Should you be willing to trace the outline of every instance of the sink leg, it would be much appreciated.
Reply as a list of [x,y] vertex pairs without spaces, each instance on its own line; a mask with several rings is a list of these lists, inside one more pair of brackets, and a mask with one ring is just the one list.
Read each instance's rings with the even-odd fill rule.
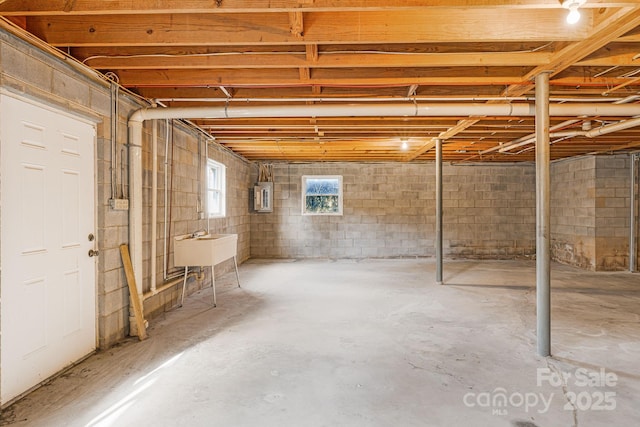
[[216,297],[216,291],[215,278],[214,267],[212,264],[211,269],[212,282],[213,294],[213,306],[215,307],[217,306]]
[[239,288],[241,287],[240,284],[239,278],[238,269],[236,258],[236,256],[233,257],[235,267],[235,271],[237,280],[237,283]]
[[188,274],[188,266],[186,266],[185,269],[184,273],[184,277],[182,291],[180,306],[181,308],[183,305],[186,287],[187,278]]

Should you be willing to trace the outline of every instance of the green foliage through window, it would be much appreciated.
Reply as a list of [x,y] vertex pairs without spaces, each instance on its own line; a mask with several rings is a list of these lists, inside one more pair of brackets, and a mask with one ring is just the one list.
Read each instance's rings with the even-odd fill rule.
[[303,213],[308,214],[333,214],[340,215],[342,212],[341,200],[342,196],[342,177],[338,176],[316,176],[312,177],[303,177],[304,202]]

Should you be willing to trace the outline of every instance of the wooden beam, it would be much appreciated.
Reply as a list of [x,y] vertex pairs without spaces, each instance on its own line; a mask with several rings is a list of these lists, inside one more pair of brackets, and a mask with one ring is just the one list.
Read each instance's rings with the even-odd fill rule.
[[[481,119],[465,119],[461,120],[454,126],[445,131],[441,132],[437,137],[437,139],[447,140],[455,136],[464,131],[470,127],[478,123]],[[434,138],[429,141],[421,146],[405,157],[404,161],[410,161],[414,160],[423,154],[431,150],[435,147],[436,142],[436,138]]]
[[309,44],[305,46],[306,52],[306,58],[307,64],[315,66],[317,66],[319,58],[319,52],[318,45],[316,44]]
[[[542,41],[572,41],[581,40],[589,34],[589,19],[583,19],[581,23],[570,29],[564,24],[564,10],[503,10],[500,14],[500,25],[495,25],[495,14],[492,10],[476,9],[471,16],[468,10],[456,9],[436,9],[426,8],[410,12],[402,11],[392,12],[308,13],[305,18],[307,26],[304,33],[304,42],[317,44],[378,43],[453,42],[466,42],[473,40],[477,42]],[[301,38],[291,34],[289,18],[284,14],[190,14],[180,15],[159,14],[155,15],[135,15],[103,16],[96,18],[83,16],[33,17],[28,20],[28,30],[54,46],[148,46],[161,45],[188,46],[292,44],[299,43]]]
[[27,18],[24,16],[10,16],[6,19],[16,25],[20,28],[24,30],[26,30],[27,26]]
[[303,12],[297,11],[295,12],[289,12],[290,31],[293,36],[299,39],[302,39],[304,34],[304,27]]
[[[609,14],[606,19],[599,20],[598,24],[584,40],[571,44],[555,54],[548,63],[538,66],[525,75],[527,81],[509,86],[502,94],[507,97],[520,96],[530,91],[533,87],[531,79],[543,71],[554,70],[552,75],[556,75],[576,62],[586,57],[620,36],[640,25],[640,8],[636,7],[622,9],[614,13]],[[477,120],[469,119],[461,122],[455,127],[445,133],[449,138],[477,123]],[[410,162],[423,153],[432,149],[433,145],[426,144],[407,158]]]
[[604,67],[621,66],[631,66],[636,67],[640,65],[640,48],[637,44],[612,42],[581,60],[575,63],[576,66],[600,66]]
[[[293,0],[238,0],[217,2],[210,0],[190,0],[177,3],[173,0],[136,1],[120,0],[77,0],[70,2],[63,0],[36,1],[32,0],[13,0],[0,3],[0,15],[76,15],[143,14],[170,13],[178,14],[191,13],[244,13],[248,12],[261,13],[267,12],[316,11],[344,11],[365,10],[378,11],[411,10],[428,8],[464,8],[507,9],[556,9],[560,7],[558,0],[430,0],[427,7],[424,0],[315,0],[311,1]],[[628,7],[637,5],[636,0],[589,0],[582,8],[599,8]]]
[[629,34],[622,36],[615,40],[618,42],[635,43],[636,43],[640,42],[640,33],[632,33],[634,34]]
[[[509,69],[494,72],[493,75],[481,75],[472,69],[465,69],[465,75],[454,76],[446,69],[435,69],[428,73],[421,69],[352,69],[346,70],[316,69],[307,82],[301,82],[298,70],[292,69],[265,69],[258,72],[247,70],[163,70],[138,71],[122,70],[118,72],[121,84],[127,87],[135,87],[238,86],[252,87],[313,85],[330,86],[346,86],[389,85],[408,86],[412,84],[429,85],[507,85],[521,82],[520,73]],[[586,79],[572,78],[576,82],[586,82]]]
[[606,19],[602,20],[596,28],[584,40],[571,44],[558,52],[553,56],[550,62],[541,66],[535,68],[525,75],[526,83],[514,85],[506,89],[504,93],[505,96],[519,96],[531,90],[533,86],[532,79],[537,75],[543,72],[551,71],[552,77],[558,74],[576,62],[581,60],[617,38],[640,25],[640,7],[624,8],[609,15]]
[[311,76],[310,69],[307,67],[303,67],[299,69],[299,77],[301,82],[308,82],[311,80]]
[[361,67],[370,68],[401,67],[446,67],[533,66],[549,63],[552,56],[550,52],[537,52],[517,54],[503,53],[435,54],[405,54],[383,53],[376,54],[364,53],[323,53],[319,57],[316,44],[307,45],[308,50],[306,54],[294,52],[254,53],[242,53],[232,54],[228,52],[190,55],[176,54],[172,57],[165,54],[147,54],[128,57],[124,54],[107,57],[99,56],[88,58],[85,63],[93,68],[110,70],[127,69],[203,69],[226,68],[230,69],[285,68],[307,67],[320,68],[350,68]]

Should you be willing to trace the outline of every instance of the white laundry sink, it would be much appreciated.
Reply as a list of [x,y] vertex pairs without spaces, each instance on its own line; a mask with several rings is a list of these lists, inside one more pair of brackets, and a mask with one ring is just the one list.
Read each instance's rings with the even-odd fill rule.
[[207,234],[195,237],[190,234],[175,237],[174,256],[174,266],[213,266],[228,259],[236,256],[237,250],[237,234]]

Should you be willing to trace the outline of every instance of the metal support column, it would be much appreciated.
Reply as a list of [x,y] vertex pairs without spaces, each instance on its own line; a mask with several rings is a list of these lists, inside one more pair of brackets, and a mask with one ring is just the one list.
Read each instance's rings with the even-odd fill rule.
[[436,141],[436,280],[437,284],[442,285],[443,283],[443,203],[442,190],[443,186],[442,171],[442,139],[437,138]]
[[636,227],[637,213],[636,190],[636,182],[637,158],[639,157],[634,153],[630,155],[630,218],[629,241],[629,268],[630,272],[635,272],[637,268],[636,262],[637,260],[637,250]]
[[540,73],[535,80],[535,94],[536,98],[535,109],[536,155],[536,283],[537,307],[537,349],[540,356],[550,356],[550,243],[550,149],[549,128],[550,124],[549,115],[549,73]]

